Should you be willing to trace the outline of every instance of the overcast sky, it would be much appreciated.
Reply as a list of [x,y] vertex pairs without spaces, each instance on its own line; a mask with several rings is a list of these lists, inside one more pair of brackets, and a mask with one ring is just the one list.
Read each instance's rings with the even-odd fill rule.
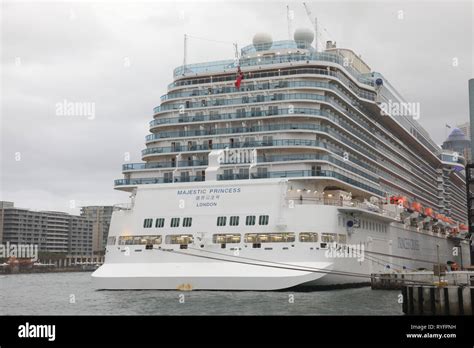
[[[128,152],[131,162],[141,162],[140,154],[152,115],[152,111],[172,80],[172,70],[183,63],[183,34],[187,34],[223,42],[190,39],[188,49],[188,63],[234,58],[232,42],[238,42],[240,47],[251,43],[254,33],[262,31],[271,33],[274,40],[288,39],[285,4],[289,3],[294,13],[293,27],[312,27],[300,2],[243,1],[239,2],[224,1],[162,2],[23,2],[3,1],[1,7],[1,147],[0,200],[14,201],[17,206],[35,209],[47,209],[78,213],[69,207],[72,199],[76,206],[94,204],[112,204],[128,201],[128,193],[113,190],[113,180],[122,178],[121,167]],[[337,41],[338,46],[352,49],[361,55],[373,70],[381,72],[408,101],[421,103],[421,122],[438,144],[444,140],[446,123],[453,126],[468,120],[467,80],[473,77],[473,6],[471,1],[404,2],[378,1],[333,1],[307,1],[324,31],[324,38]],[[65,101],[95,103],[95,117],[58,115],[57,104]]]

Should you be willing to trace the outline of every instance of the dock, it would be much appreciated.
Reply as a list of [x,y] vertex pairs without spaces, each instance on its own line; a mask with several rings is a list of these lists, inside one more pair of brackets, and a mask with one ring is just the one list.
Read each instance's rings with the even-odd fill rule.
[[403,312],[408,315],[473,315],[474,311],[474,271],[467,271],[439,272],[433,271],[423,271],[392,273],[379,273],[371,275],[371,288],[378,290],[401,290],[403,300],[402,304]]
[[63,258],[43,260],[39,259],[34,261],[30,259],[18,259],[12,258],[3,263],[0,263],[0,274],[38,273],[65,272],[88,272],[93,271],[104,263],[104,256],[68,256]]
[[402,306],[404,314],[411,315],[473,315],[474,311],[474,286],[433,286],[407,285],[402,288],[403,302]]
[[417,271],[413,272],[404,272],[382,273],[377,273],[371,274],[371,289],[392,290],[400,290],[405,286],[418,284],[425,285],[432,285],[436,284],[460,286],[474,286],[474,271],[463,271],[443,272],[439,275],[432,271]]

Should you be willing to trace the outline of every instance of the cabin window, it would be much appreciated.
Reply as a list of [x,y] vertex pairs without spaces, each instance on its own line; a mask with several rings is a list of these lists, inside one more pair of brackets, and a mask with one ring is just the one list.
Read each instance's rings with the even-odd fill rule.
[[166,242],[166,244],[179,244],[184,245],[191,244],[193,241],[193,236],[189,234],[181,234],[179,235],[167,235],[165,240]]
[[183,219],[183,227],[191,227],[192,223],[192,218],[190,217],[186,217],[184,218]]
[[115,236],[112,236],[108,237],[107,241],[107,245],[115,245],[116,241],[116,237]]
[[239,224],[239,216],[231,216],[230,219],[230,226],[238,226]]
[[218,217],[217,220],[217,226],[225,226],[226,224],[226,217],[224,216],[220,216],[222,217]]
[[269,220],[269,216],[267,215],[260,215],[259,218],[259,225],[268,225]]
[[246,224],[247,226],[251,225],[255,225],[256,220],[256,216],[247,216],[246,219]]
[[325,243],[329,243],[336,242],[337,236],[336,234],[330,233],[322,233],[321,238],[321,242]]
[[238,173],[239,179],[245,179],[249,178],[249,169],[247,168],[240,168],[239,171],[239,175]]
[[180,222],[180,218],[173,218],[172,217],[170,226],[173,227],[179,227]]
[[119,245],[151,245],[155,244],[155,245],[163,243],[162,242],[162,236],[160,235],[149,235],[145,236],[141,235],[142,236],[120,236],[119,239]]
[[248,243],[265,243],[286,242],[294,242],[295,240],[295,233],[291,233],[289,232],[287,233],[253,233],[245,234],[245,242]]
[[165,219],[163,218],[157,218],[155,223],[155,227],[158,228],[163,228],[164,226]]
[[153,223],[153,219],[149,218],[145,219],[144,220],[143,227],[146,228],[151,228]]
[[318,234],[316,233],[309,232],[299,233],[299,241],[302,242],[318,242]]
[[241,241],[241,235],[239,234],[214,234],[213,237],[213,243],[219,244],[236,243],[240,243]]
[[346,237],[348,237],[344,234],[338,234],[338,243],[342,244],[346,244],[347,240]]

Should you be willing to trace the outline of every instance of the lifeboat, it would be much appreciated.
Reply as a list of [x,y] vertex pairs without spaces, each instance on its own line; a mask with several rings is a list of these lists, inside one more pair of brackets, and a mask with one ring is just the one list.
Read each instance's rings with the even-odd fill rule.
[[410,217],[410,225],[414,227],[420,228],[423,227],[422,223],[424,219],[424,216],[422,215],[423,211],[423,208],[421,204],[417,202],[412,202],[410,205],[410,209],[408,210],[410,214],[409,219]]
[[449,237],[457,237],[457,236],[459,232],[458,228],[452,228],[448,234]]
[[460,224],[459,227],[459,237],[464,238],[466,238],[469,232],[469,228],[468,226],[464,224]]
[[435,218],[435,214],[432,208],[425,208],[424,211],[424,215],[428,217]]
[[423,211],[423,217],[424,217],[422,221],[423,223],[423,229],[428,231],[431,230],[431,227],[433,223],[433,219],[435,218],[435,214],[432,208],[424,208]]
[[407,198],[403,196],[391,196],[390,199],[390,204],[395,204],[406,209],[408,209],[411,207]]
[[423,213],[423,209],[422,205],[418,202],[412,202],[411,206],[411,210],[415,212],[422,213]]
[[444,229],[446,225],[445,221],[444,223],[445,217],[445,216],[441,214],[437,213],[435,216],[436,221],[434,222],[434,226],[437,226],[437,230],[439,229],[440,232],[444,234]]

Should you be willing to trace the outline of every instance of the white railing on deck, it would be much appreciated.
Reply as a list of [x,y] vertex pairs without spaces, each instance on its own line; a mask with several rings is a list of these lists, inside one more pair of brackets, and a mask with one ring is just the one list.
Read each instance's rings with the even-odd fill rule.
[[383,209],[383,205],[381,204],[377,205],[369,203],[352,200],[352,201],[332,199],[328,199],[313,197],[306,197],[302,196],[302,197],[287,198],[288,203],[289,202],[293,201],[293,204],[299,205],[308,204],[323,205],[338,206],[348,208],[356,208],[376,213],[393,218],[397,218],[397,213]]
[[132,210],[133,206],[132,203],[121,203],[113,205],[113,211],[128,210]]

